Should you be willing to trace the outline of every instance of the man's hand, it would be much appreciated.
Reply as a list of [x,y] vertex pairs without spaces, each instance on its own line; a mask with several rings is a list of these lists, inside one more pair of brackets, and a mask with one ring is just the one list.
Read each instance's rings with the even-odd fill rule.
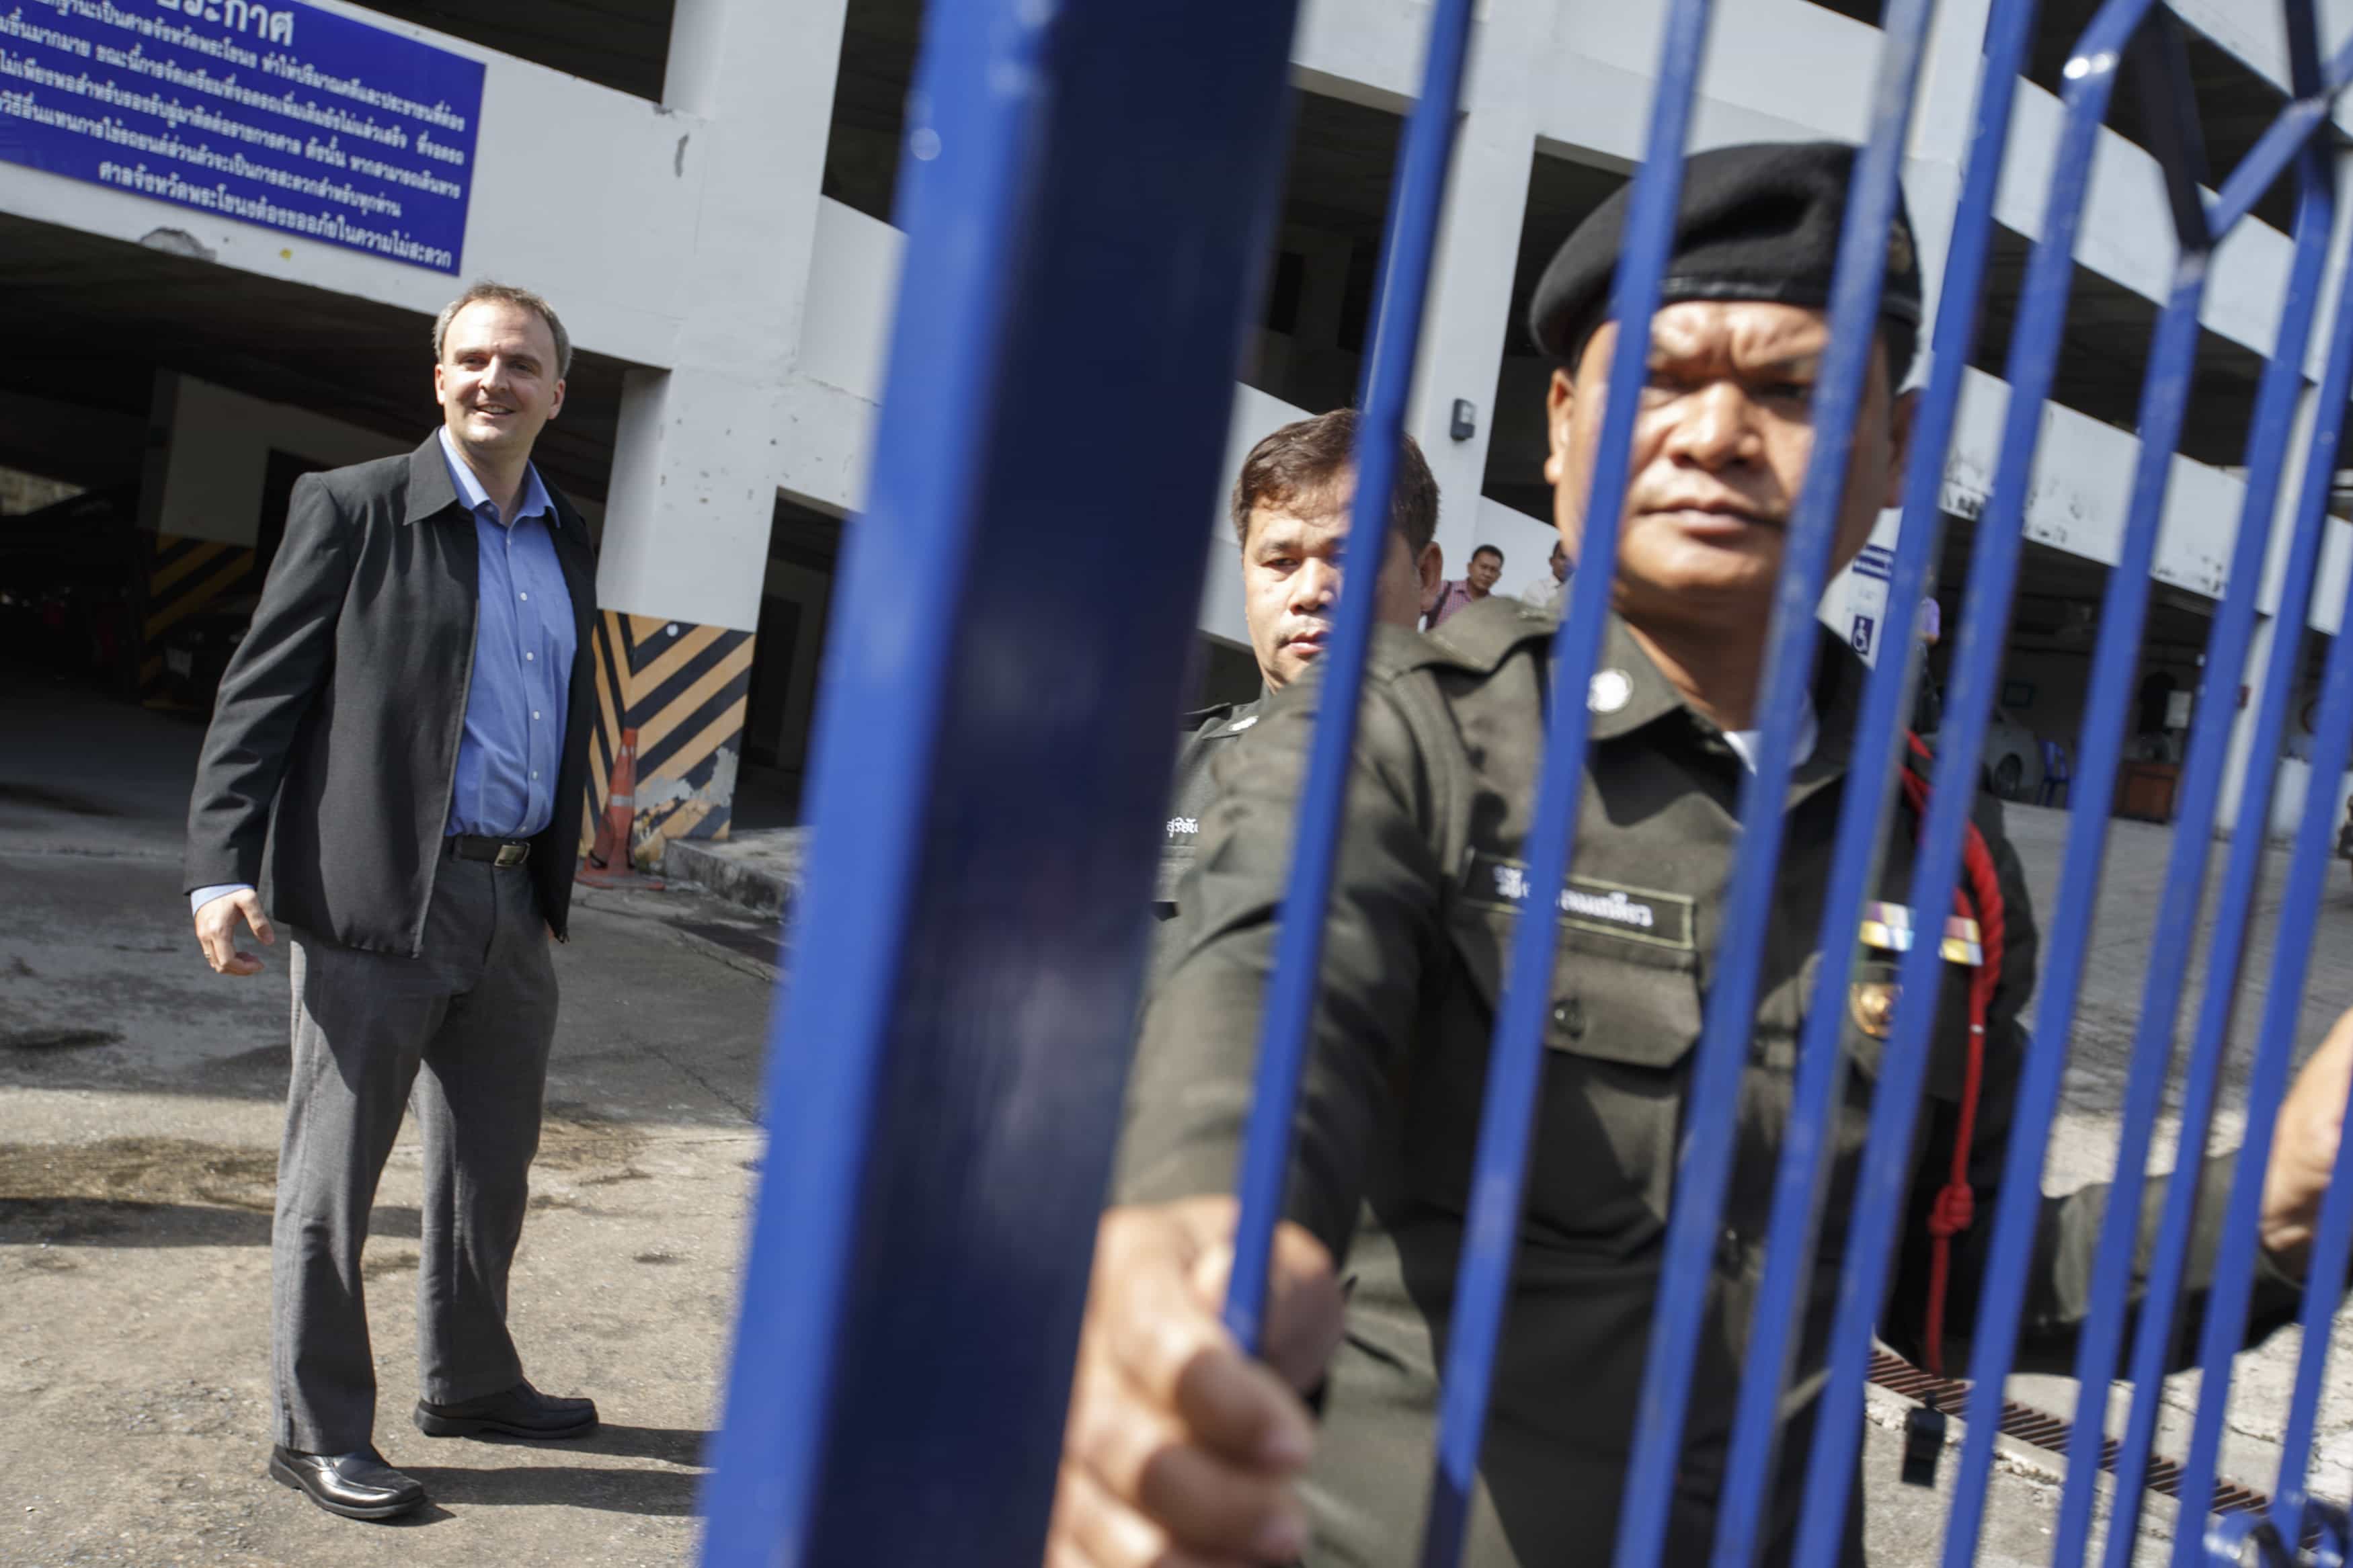
[[2353,1088],[2353,1010],[2341,1016],[2327,1037],[2302,1069],[2278,1111],[2266,1174],[2261,1226],[2263,1245],[2280,1261],[2300,1272],[2316,1225],[2320,1205],[2338,1152],[2348,1090]]
[[259,955],[236,949],[235,924],[241,915],[254,936],[264,945],[275,943],[274,929],[263,912],[257,892],[248,888],[210,900],[194,913],[195,931],[208,963],[216,973],[243,976],[259,972],[263,966]]
[[1314,1425],[1296,1391],[1314,1387],[1341,1335],[1342,1300],[1328,1252],[1302,1228],[1286,1223],[1276,1234],[1264,1364],[1246,1358],[1218,1319],[1231,1263],[1235,1202],[1217,1196],[1111,1209],[1101,1222],[1046,1559],[1048,1568],[1237,1568],[1291,1562],[1306,1545],[1306,1521],[1291,1483],[1312,1454]]

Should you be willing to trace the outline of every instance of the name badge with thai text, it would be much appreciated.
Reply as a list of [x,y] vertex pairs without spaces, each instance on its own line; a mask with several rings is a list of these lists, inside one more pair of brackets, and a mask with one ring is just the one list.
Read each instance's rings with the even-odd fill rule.
[[[1562,924],[1662,947],[1689,951],[1694,946],[1694,900],[1687,896],[1573,876],[1566,878],[1556,900]],[[1527,903],[1530,890],[1525,864],[1475,851],[1470,855],[1465,876],[1465,895],[1469,902],[1517,911]]]

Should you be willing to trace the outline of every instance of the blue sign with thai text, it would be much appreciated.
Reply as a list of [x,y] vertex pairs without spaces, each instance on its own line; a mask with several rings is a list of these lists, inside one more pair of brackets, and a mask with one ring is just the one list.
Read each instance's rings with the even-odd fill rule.
[[0,0],[0,160],[453,274],[460,266],[485,70],[481,62],[298,0],[265,5],[240,0]]

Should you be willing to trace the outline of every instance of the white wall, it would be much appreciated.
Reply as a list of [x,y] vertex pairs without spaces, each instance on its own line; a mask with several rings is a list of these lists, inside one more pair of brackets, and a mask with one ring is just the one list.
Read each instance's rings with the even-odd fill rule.
[[827,197],[818,202],[815,245],[807,287],[807,306],[796,367],[810,379],[871,403],[880,404],[890,344],[890,318],[896,299],[905,237],[893,226]]
[[331,467],[359,463],[408,450],[415,443],[393,439],[290,405],[271,403],[194,379],[166,374],[159,377],[158,406],[169,408],[169,437],[159,505],[152,515],[159,532],[251,546],[257,542],[269,452],[275,447]]
[[[2122,430],[2055,405],[2047,404],[2024,515],[2027,538],[2112,566],[2119,558],[2139,443]],[[2227,586],[2229,559],[2246,495],[2243,481],[2220,469],[2176,455],[2172,462],[2153,577],[2211,597],[2220,597]],[[1990,493],[2010,389],[1998,378],[1974,370],[1968,372],[1945,483],[1946,510],[1973,516]],[[2348,560],[2353,557],[2353,527],[2333,519],[2311,624],[2333,635],[2340,614]],[[2277,607],[2277,584],[2268,583],[2257,603],[2268,614]]]

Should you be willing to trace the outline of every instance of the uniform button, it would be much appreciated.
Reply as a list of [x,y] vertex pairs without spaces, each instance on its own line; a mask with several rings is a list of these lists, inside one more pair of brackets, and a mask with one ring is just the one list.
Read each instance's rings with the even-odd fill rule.
[[1552,1011],[1552,1022],[1572,1037],[1581,1037],[1585,1032],[1586,1023],[1581,1003],[1575,997],[1570,997],[1556,1005]]
[[519,591],[518,596],[520,600],[527,602],[529,596],[527,592],[522,592]]
[[531,716],[533,721],[537,721],[541,719],[541,714],[539,710],[533,710]]
[[526,652],[525,656],[526,661],[532,661],[535,660],[535,654],[531,652]]
[[1726,1274],[1736,1274],[1741,1271],[1745,1261],[1743,1241],[1736,1228],[1726,1226],[1720,1235],[1717,1251],[1717,1259],[1720,1269]]
[[533,780],[536,780],[541,776],[537,769],[531,772],[530,776]]

